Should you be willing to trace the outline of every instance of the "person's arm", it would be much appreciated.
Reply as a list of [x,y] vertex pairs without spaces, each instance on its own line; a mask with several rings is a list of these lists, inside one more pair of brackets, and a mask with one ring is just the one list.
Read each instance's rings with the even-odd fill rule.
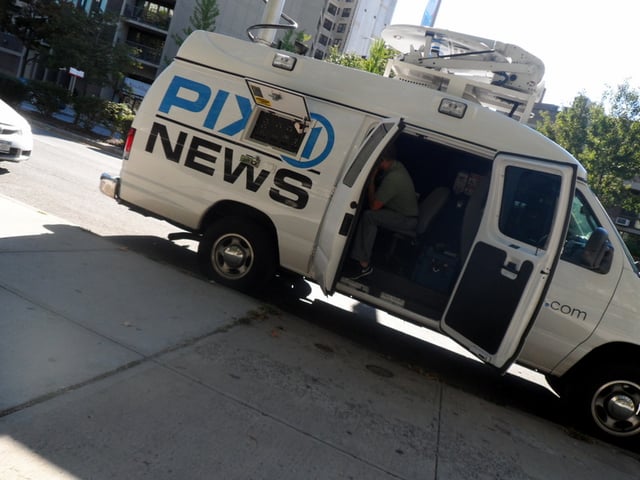
[[372,210],[378,210],[382,208],[384,204],[378,200],[376,200],[375,195],[376,191],[375,184],[376,177],[379,170],[377,167],[376,169],[369,179],[367,195],[369,208]]

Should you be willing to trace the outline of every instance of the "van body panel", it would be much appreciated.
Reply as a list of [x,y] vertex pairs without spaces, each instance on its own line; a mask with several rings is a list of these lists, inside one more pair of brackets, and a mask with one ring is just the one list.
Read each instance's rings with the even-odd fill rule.
[[[621,278],[628,262],[622,252],[624,247],[618,235],[610,235],[615,252],[610,270],[605,274],[589,270],[585,266],[574,263],[562,256],[540,313],[521,353],[521,360],[530,366],[545,371],[558,371],[563,359],[575,350],[579,351],[578,346],[589,339],[599,325],[606,324],[611,317],[612,299],[619,285],[638,283],[637,276],[635,282],[631,277],[621,283]],[[581,182],[577,187],[577,191],[588,203],[599,222],[610,232],[616,232],[604,210],[587,185]],[[638,304],[629,295],[627,305]]]
[[638,301],[638,293],[640,286],[640,280],[637,274],[629,268],[624,267],[612,300],[603,319],[597,330],[598,337],[605,341],[631,341],[640,338],[640,305]]
[[[619,345],[623,344],[636,345],[640,334],[640,311],[638,299],[638,289],[640,285],[640,279],[634,270],[625,266],[622,270],[621,275],[614,291],[614,295],[606,311],[597,327],[587,339],[578,345],[558,364],[551,369],[543,371],[550,371],[553,375],[561,376],[567,372],[589,353],[605,345],[614,343]],[[571,341],[569,336],[566,341]]]

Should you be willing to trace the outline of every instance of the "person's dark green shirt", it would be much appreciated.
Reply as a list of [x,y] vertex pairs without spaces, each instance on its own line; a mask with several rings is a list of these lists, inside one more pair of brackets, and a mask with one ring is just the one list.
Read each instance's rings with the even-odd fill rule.
[[418,215],[418,203],[413,182],[408,172],[403,164],[396,160],[391,167],[385,174],[380,185],[375,193],[375,199],[383,203],[384,207],[397,212],[405,216],[410,217]]

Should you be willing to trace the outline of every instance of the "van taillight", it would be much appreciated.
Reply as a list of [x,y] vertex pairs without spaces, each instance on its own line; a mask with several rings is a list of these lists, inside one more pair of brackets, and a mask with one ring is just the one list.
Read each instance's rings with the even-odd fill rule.
[[133,142],[135,136],[136,130],[135,128],[130,128],[130,129],[127,136],[124,147],[124,152],[123,157],[125,160],[129,158],[129,156]]

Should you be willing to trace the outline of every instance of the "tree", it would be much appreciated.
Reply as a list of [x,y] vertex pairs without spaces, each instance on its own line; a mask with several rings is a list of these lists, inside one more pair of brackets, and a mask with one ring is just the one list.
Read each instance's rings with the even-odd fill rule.
[[278,44],[278,48],[282,50],[293,52],[298,52],[299,48],[298,49],[297,44],[303,44],[311,39],[311,35],[307,34],[303,31],[296,31],[292,29],[288,29],[284,34]]
[[136,62],[133,58],[131,47],[123,43],[113,44],[117,20],[116,16],[98,11],[92,11],[88,13],[70,3],[62,2],[59,14],[50,21],[52,30],[48,43],[50,47],[45,55],[48,68],[63,69],[69,67],[77,68],[85,72],[85,87],[90,84],[98,86],[115,85],[119,82],[124,72],[135,68]]
[[357,69],[364,70],[364,58],[354,53],[343,53],[341,54],[336,46],[332,46],[329,50],[329,54],[325,60],[330,63],[333,63],[348,67]]
[[575,156],[587,169],[591,187],[606,207],[618,206],[640,215],[640,202],[637,195],[631,191],[629,181],[638,175],[640,168],[640,95],[626,83],[606,93],[601,103],[594,103],[583,95],[576,96],[571,106],[561,111],[553,121],[548,114],[543,115],[543,120],[537,127],[539,131],[558,143]]
[[369,51],[369,55],[365,58],[353,53],[346,53],[340,54],[335,46],[331,47],[326,61],[366,71],[380,75],[384,73],[386,66],[388,60],[398,54],[395,50],[385,45],[384,39],[376,39],[372,44]]
[[46,52],[47,48],[47,41],[52,35],[51,19],[56,18],[63,5],[53,0],[24,0],[19,6],[11,0],[2,0],[2,13],[0,17],[1,27],[19,39],[25,48],[22,59],[22,66],[18,76],[23,77],[28,63],[38,61],[41,53]]
[[217,4],[217,0],[196,0],[193,13],[189,19],[189,25],[183,29],[181,33],[172,35],[173,39],[179,47],[184,42],[185,38],[196,30],[214,31],[215,27],[216,19],[219,14],[219,9]]
[[381,75],[384,73],[388,60],[393,57],[398,53],[394,50],[386,45],[383,39],[375,39],[370,48],[368,57],[364,61],[364,69],[369,72]]
[[51,69],[77,68],[85,72],[85,85],[90,84],[101,86],[117,84],[123,72],[135,68],[136,64],[130,47],[120,43],[113,46],[113,40],[117,23],[115,16],[95,10],[88,13],[70,2],[50,0],[25,0],[20,7],[15,10],[11,21],[5,19],[3,27],[20,39],[25,47],[24,59],[20,76],[24,76],[27,59],[31,62],[43,62]]

